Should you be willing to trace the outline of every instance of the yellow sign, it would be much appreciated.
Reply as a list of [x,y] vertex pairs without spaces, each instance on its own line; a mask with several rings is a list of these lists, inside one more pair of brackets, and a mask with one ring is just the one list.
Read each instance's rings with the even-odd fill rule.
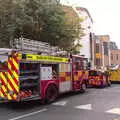
[[102,57],[101,53],[96,53],[96,58],[101,59],[99,58],[103,58]]
[[43,56],[39,55],[27,54],[26,56],[26,60],[39,61],[52,62],[69,62],[69,59],[67,58],[58,57],[50,56]]

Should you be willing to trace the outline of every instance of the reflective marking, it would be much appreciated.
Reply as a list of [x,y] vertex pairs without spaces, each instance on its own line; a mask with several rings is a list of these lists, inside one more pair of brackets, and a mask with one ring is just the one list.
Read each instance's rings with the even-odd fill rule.
[[15,82],[9,73],[8,72],[8,77],[14,87],[17,92],[19,91],[19,89]]
[[16,120],[28,117],[39,113],[47,111],[49,109],[44,108],[46,109],[44,109],[34,112],[23,115],[13,118],[7,120]]
[[17,81],[18,81],[18,76],[14,70],[13,73],[13,74]]
[[68,101],[58,101],[60,102],[56,102],[51,105],[61,106],[65,106],[66,105]]
[[12,100],[12,96],[11,98],[10,94],[7,95],[8,99],[8,100]]
[[7,81],[3,73],[1,73],[1,77],[5,84],[7,83]]
[[88,104],[84,105],[77,106],[74,108],[78,109],[91,110],[92,110],[92,105],[91,104]]
[[13,59],[13,63],[17,70],[20,69],[18,67],[18,63]]
[[0,90],[0,94],[1,98],[4,98],[4,96],[2,92]]
[[114,108],[112,109],[111,109],[105,112],[107,112],[108,113],[120,115],[120,108]]
[[6,90],[5,86],[0,87],[2,88],[5,93],[6,93],[7,89]]

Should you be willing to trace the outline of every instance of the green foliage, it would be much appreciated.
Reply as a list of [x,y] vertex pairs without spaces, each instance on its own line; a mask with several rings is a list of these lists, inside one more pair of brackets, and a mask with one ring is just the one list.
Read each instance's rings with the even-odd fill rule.
[[67,12],[64,10],[63,6],[59,5],[58,2],[60,0],[53,0],[53,2],[49,2],[49,0],[4,0],[0,0],[0,47],[3,46],[7,47],[9,46],[9,42],[11,39],[18,38],[22,35],[23,37],[36,40],[44,41],[49,43],[52,45],[56,45],[65,50],[71,51],[74,46],[74,42],[77,38],[79,40],[84,34],[80,24],[81,20],[76,16],[77,17],[72,16]]

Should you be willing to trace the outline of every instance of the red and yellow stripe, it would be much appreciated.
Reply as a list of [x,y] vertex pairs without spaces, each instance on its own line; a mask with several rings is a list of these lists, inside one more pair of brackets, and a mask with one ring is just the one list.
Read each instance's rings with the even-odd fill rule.
[[8,87],[9,91],[13,92],[14,94],[11,95],[8,91],[8,99],[12,100],[16,100],[17,98],[17,96],[19,92],[19,61],[16,57],[14,58],[9,58],[8,63],[8,73],[7,73]]
[[16,56],[8,58],[8,71],[6,72],[1,72],[0,75],[0,84],[1,82],[0,91],[0,96],[3,98],[5,98],[9,100],[16,100],[19,92],[19,61],[18,57],[14,57]]

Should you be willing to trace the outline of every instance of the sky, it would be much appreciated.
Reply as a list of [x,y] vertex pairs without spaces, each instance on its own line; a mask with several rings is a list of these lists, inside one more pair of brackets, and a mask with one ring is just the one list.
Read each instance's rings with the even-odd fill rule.
[[120,49],[120,11],[119,13],[120,9],[120,0],[62,0],[60,1],[68,4],[69,3],[71,5],[76,5],[78,6],[87,8],[94,22],[94,30],[96,35],[102,35],[106,34],[110,35],[110,37],[111,41],[115,41]]

